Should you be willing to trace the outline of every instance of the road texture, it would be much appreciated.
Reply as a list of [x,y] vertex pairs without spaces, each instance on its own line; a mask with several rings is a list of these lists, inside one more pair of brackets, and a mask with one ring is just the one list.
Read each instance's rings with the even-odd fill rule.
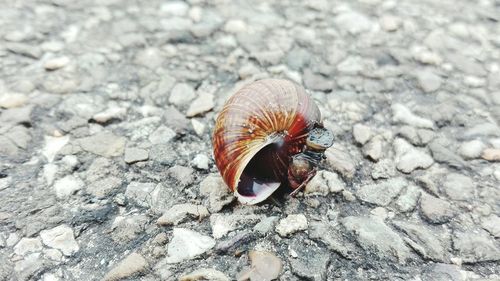
[[[250,264],[248,250],[269,251],[283,262],[278,280],[500,280],[500,2],[495,0],[463,1],[440,0],[284,1],[199,0],[183,1],[56,0],[0,0],[0,280],[179,280],[199,280],[234,280]],[[248,82],[268,77],[287,78],[304,86],[318,103],[327,127],[335,133],[335,145],[328,150],[324,166],[298,198],[287,198],[254,206],[240,206],[222,182],[212,157],[211,136],[216,115],[229,95]]]

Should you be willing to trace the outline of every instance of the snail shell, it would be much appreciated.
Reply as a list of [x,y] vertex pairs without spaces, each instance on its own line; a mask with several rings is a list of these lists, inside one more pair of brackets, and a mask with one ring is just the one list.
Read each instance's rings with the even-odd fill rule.
[[318,107],[302,87],[288,80],[274,79],[264,79],[252,83],[237,91],[225,104],[216,121],[213,137],[213,145],[216,164],[225,182],[243,204],[253,204],[263,201],[273,193],[281,185],[287,183],[288,169],[291,157],[303,151],[308,134],[316,125],[321,124],[321,115]]

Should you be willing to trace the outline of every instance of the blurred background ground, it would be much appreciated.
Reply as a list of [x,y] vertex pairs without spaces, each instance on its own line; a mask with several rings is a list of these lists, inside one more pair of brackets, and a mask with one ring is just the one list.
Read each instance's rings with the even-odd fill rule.
[[[2,1],[0,10],[0,280],[156,280],[176,280],[195,271],[209,280],[231,280],[249,264],[247,250],[270,251],[283,261],[279,280],[496,280],[500,279],[500,1],[374,1],[138,1],[98,0]],[[325,117],[325,125],[336,133],[336,143],[328,153],[325,168],[307,188],[307,194],[285,200],[281,208],[271,203],[248,207],[234,202],[220,178],[212,157],[210,137],[216,114],[228,96],[247,82],[266,77],[288,78],[307,87]]]

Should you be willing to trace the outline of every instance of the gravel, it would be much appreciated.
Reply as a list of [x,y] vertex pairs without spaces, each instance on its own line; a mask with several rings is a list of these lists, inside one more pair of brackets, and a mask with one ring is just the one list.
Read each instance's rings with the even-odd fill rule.
[[[265,252],[279,260],[282,266],[271,270],[281,280],[500,280],[500,218],[498,183],[500,179],[500,63],[500,22],[498,1],[367,1],[261,1],[250,4],[246,1],[44,1],[3,1],[0,5],[0,255],[0,280],[235,280],[253,266],[250,253]],[[334,145],[327,150],[314,178],[294,198],[283,192],[253,207],[238,203],[216,168],[212,145],[216,117],[231,94],[245,84],[267,77],[289,79],[305,87],[320,109],[324,125],[334,133]]]
[[308,226],[308,222],[306,217],[302,214],[291,214],[293,215],[289,215],[285,218],[280,220],[276,227],[276,231],[280,236],[285,237],[290,235],[298,231],[306,230]]
[[181,262],[185,260],[192,259],[204,253],[209,250],[215,246],[215,240],[209,237],[193,231],[188,229],[180,228],[174,228],[172,240],[168,243],[166,262],[169,263],[177,263]]

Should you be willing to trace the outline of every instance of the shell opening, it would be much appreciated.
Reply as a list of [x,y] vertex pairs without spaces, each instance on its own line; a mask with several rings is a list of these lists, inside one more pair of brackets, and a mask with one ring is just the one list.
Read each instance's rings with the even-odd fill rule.
[[249,162],[244,169],[239,179],[237,187],[236,194],[241,202],[247,204],[255,204],[263,201],[270,196],[273,192],[277,190],[281,184],[283,176],[280,171],[283,170],[276,167],[276,163],[280,163],[282,165],[288,165],[288,163],[279,159],[279,151],[283,144],[281,139],[277,138],[271,143],[263,147]]

